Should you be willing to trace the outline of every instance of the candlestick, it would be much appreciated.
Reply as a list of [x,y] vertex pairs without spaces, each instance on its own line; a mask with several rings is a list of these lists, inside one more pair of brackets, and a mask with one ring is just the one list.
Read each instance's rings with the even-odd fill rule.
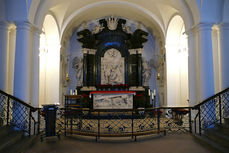
[[157,73],[157,80],[161,79],[160,78],[160,73]]

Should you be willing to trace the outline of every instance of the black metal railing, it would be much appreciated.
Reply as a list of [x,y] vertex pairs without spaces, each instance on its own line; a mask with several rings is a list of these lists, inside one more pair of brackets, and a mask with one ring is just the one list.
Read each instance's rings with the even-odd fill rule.
[[[201,103],[193,107],[160,107],[156,108],[134,109],[124,110],[126,109],[112,110],[98,110],[69,107],[59,109],[57,113],[56,128],[57,132],[62,132],[66,134],[70,133],[74,133],[82,135],[87,135],[96,136],[96,138],[110,136],[128,136],[135,137],[139,135],[143,135],[153,133],[164,132],[173,134],[176,133],[193,132],[193,125],[195,133],[199,133],[200,135],[207,129],[213,127],[216,123],[220,124],[224,123],[224,116],[229,115],[229,87],[223,91],[205,100]],[[44,117],[40,113],[40,109],[33,107],[19,99],[0,90],[0,116],[1,124],[6,125],[11,125],[21,130],[25,131],[28,135],[37,134],[45,128]]]
[[11,95],[4,92],[5,91],[0,90],[0,116],[1,124],[3,125],[7,125],[12,126],[17,130],[21,130],[25,132],[25,134],[30,135],[38,134],[39,132],[39,121],[35,119],[39,117],[39,110],[33,107],[21,100]]
[[[164,133],[179,133],[190,132],[192,131],[191,114],[191,107],[164,107],[156,108],[134,109],[121,109],[97,110],[93,110],[81,108],[75,108],[67,107],[62,113],[59,118],[57,122],[58,129],[65,133],[65,135],[69,134],[75,134],[93,136],[97,138],[104,137],[115,137],[119,136],[121,137],[125,136],[136,137],[136,136],[163,132]],[[60,123],[58,126],[58,122]]]
[[160,127],[165,129],[167,133],[176,134],[190,132],[188,133],[192,133],[192,119],[191,119],[193,111],[192,113],[192,111],[193,107],[160,107],[158,108],[162,113],[162,115],[160,117]]
[[229,116],[229,87],[221,92],[218,93],[211,97],[210,97],[194,107],[194,108],[197,112],[195,117],[194,120],[195,133],[199,133],[200,136],[206,129],[213,128],[217,123],[220,124],[224,123],[224,118],[225,116]]

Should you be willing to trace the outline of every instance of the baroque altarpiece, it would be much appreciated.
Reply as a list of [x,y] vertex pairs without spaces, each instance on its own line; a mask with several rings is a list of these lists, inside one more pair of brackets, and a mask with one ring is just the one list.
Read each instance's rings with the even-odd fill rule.
[[[83,59],[81,60],[77,59],[73,65],[76,65],[77,75],[77,87],[78,94],[85,95],[93,95],[94,102],[86,107],[100,108],[126,108],[149,107],[149,96],[148,92],[149,88],[144,82],[148,81],[147,75],[144,75],[142,61],[143,46],[147,39],[148,33],[139,28],[138,28],[133,32],[131,32],[129,27],[125,25],[127,20],[114,17],[111,17],[99,20],[99,24],[92,30],[89,30],[86,25],[83,30],[77,32],[78,40],[82,44]],[[128,99],[128,94],[134,94],[134,98]],[[109,92],[109,96],[103,96]],[[114,104],[108,104],[111,103],[118,103],[118,105]],[[125,101],[126,105],[122,105]]]

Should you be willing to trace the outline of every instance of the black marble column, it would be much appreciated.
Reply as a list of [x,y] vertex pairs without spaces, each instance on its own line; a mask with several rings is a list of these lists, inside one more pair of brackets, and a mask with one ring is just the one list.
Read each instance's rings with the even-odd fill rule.
[[142,86],[142,54],[139,54],[137,51],[137,55],[136,53],[137,57],[137,58],[138,72],[138,86]]
[[87,60],[88,62],[87,58],[87,54],[85,52],[83,55],[83,86],[87,86]]

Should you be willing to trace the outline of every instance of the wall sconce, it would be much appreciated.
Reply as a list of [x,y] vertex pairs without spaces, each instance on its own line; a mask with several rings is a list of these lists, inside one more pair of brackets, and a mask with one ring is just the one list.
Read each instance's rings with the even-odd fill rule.
[[70,80],[69,74],[67,72],[66,77],[67,78],[65,78],[68,83]]
[[160,73],[157,73],[157,80],[161,79],[160,78]]

